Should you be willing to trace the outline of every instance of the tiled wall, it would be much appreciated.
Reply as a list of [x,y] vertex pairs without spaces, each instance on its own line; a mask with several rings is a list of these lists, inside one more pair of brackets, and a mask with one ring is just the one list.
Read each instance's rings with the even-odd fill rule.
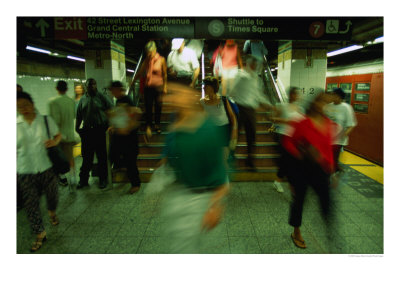
[[68,85],[68,89],[67,94],[69,97],[74,98],[74,83],[83,80],[82,78],[73,79],[69,78],[44,77],[40,76],[34,76],[19,75],[17,78],[17,84],[20,84],[23,88],[23,90],[31,95],[34,101],[36,107],[41,114],[48,114],[48,102],[50,98],[58,96],[58,94],[55,88],[58,80],[62,80],[66,81]]
[[[306,66],[306,49],[290,49],[285,52],[279,54],[278,59],[278,81],[281,82],[287,92],[293,86],[301,89],[303,98],[307,102],[313,98],[318,92],[324,90],[325,86],[327,67],[327,62],[325,50],[319,49],[312,49],[312,62],[311,66]],[[289,52],[293,52],[289,55],[284,54]]]

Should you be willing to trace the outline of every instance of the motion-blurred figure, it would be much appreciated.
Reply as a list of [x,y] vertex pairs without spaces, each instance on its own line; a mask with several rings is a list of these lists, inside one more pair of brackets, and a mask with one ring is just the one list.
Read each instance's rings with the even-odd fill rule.
[[294,121],[297,122],[304,118],[304,111],[302,107],[298,103],[300,96],[298,88],[292,87],[289,92],[289,98],[288,103],[277,104],[274,112],[274,116],[272,119],[274,122],[276,128],[275,133],[275,140],[279,143],[279,147],[280,157],[278,161],[278,167],[279,169],[277,175],[278,179],[274,181],[273,185],[277,191],[281,193],[284,191],[281,183],[287,174],[287,170],[289,167],[287,158],[288,154],[285,149],[282,145],[282,137],[288,135],[291,130],[290,123]]
[[40,115],[35,108],[32,98],[28,93],[20,92],[17,95],[17,110],[19,114],[17,121],[17,178],[30,226],[36,237],[31,248],[31,252],[38,251],[46,239],[46,232],[43,224],[40,207],[40,199],[43,193],[46,195],[48,213],[52,225],[57,225],[59,222],[56,211],[58,200],[58,178],[53,168],[46,149],[58,145],[61,139],[61,134],[51,117],[47,117],[49,131],[53,139],[49,139],[47,132],[44,116]]
[[348,145],[350,132],[354,129],[357,124],[356,117],[352,106],[349,104],[343,101],[345,94],[343,90],[339,88],[333,89],[332,98],[332,102],[325,106],[325,114],[333,121],[339,125],[340,130],[337,135],[333,143],[333,150],[335,166],[335,172],[342,171],[339,165],[339,157],[342,150],[344,146]]
[[222,68],[221,73],[222,79],[221,83],[222,93],[223,96],[231,96],[231,88],[232,90],[234,80],[237,74],[239,69],[243,69],[242,59],[241,56],[241,52],[235,40],[226,40],[224,47],[220,50],[219,54],[221,58],[221,64]]
[[78,83],[74,85],[74,90],[75,110],[75,115],[78,107],[78,104],[80,100],[85,93],[85,88],[83,83]]
[[125,165],[127,169],[127,174],[131,184],[131,187],[129,191],[130,194],[136,193],[140,188],[141,183],[137,166],[137,158],[139,151],[137,130],[139,126],[139,119],[141,115],[141,110],[133,105],[131,98],[125,94],[125,88],[120,81],[114,81],[110,84],[109,88],[112,94],[116,99],[116,107],[109,112],[110,126],[109,131],[111,134],[111,145],[110,156],[115,169]]
[[77,188],[80,189],[88,186],[89,174],[93,164],[94,154],[95,152],[98,160],[99,186],[100,189],[104,189],[107,185],[107,165],[106,142],[106,131],[108,128],[108,121],[106,113],[114,104],[102,94],[97,91],[97,84],[95,80],[91,78],[87,80],[87,92],[81,99],[79,102],[77,112],[75,129],[79,134],[81,138],[81,147],[83,162],[80,171],[80,180]]
[[165,251],[173,253],[199,253],[203,231],[207,231],[215,227],[220,221],[224,208],[223,200],[229,189],[228,179],[223,157],[222,137],[214,122],[208,117],[199,101],[199,96],[195,90],[189,87],[174,83],[170,83],[169,92],[164,99],[177,110],[177,118],[170,128],[170,132],[166,140],[165,156],[164,163],[160,168],[172,168],[173,183],[166,186],[162,193],[162,214],[166,221],[165,234],[168,249]]
[[171,50],[172,50],[168,56],[167,61],[168,72],[171,77],[176,79],[183,83],[187,84],[191,87],[194,87],[197,81],[200,71],[200,67],[198,59],[195,52],[191,49],[185,47],[185,43],[184,39],[178,38],[172,40],[172,45]]
[[271,108],[271,104],[263,92],[262,81],[256,72],[258,61],[254,56],[249,55],[246,61],[246,67],[244,70],[240,70],[235,78],[231,92],[231,96],[239,108],[239,122],[238,131],[243,126],[244,126],[246,134],[248,156],[246,162],[247,166],[254,169],[254,163],[253,159],[256,135],[256,111],[261,105],[269,109]]
[[322,213],[328,227],[328,231],[332,229],[330,226],[332,219],[330,188],[330,176],[334,169],[334,160],[331,146],[333,141],[337,125],[324,115],[323,110],[326,104],[329,103],[329,96],[324,93],[320,93],[311,103],[306,113],[306,117],[297,123],[293,122],[291,136],[283,136],[283,144],[290,155],[290,167],[288,170],[288,178],[289,182],[293,188],[291,210],[290,208],[289,224],[294,227],[294,232],[290,235],[295,245],[300,248],[306,248],[306,244],[301,234],[300,228],[302,220],[303,205],[307,189],[310,185],[318,196]]
[[146,53],[146,58],[132,81],[131,86],[133,86],[135,81],[139,79],[141,76],[145,75],[144,92],[146,126],[146,143],[151,138],[152,134],[151,126],[152,128],[153,105],[155,110],[155,124],[154,129],[157,133],[161,133],[161,126],[160,128],[162,106],[161,95],[167,93],[167,70],[165,58],[159,55],[154,41],[150,41],[145,45]]
[[[49,111],[50,115],[53,119],[58,127],[61,133],[62,138],[61,139],[60,146],[70,163],[70,184],[75,185],[76,182],[75,177],[75,166],[73,154],[73,147],[75,144],[74,125],[75,115],[75,101],[71,98],[66,95],[67,89],[67,83],[61,80],[57,82],[56,89],[59,95],[59,96],[49,100]],[[59,183],[63,186],[68,185],[68,181],[66,175],[59,175]]]
[[17,84],[17,92],[23,92],[23,89],[21,85]]
[[257,73],[259,73],[264,62],[264,60],[268,54],[268,51],[263,42],[264,41],[258,40],[246,40],[244,44],[243,51],[244,54],[250,54],[256,57],[258,61]]
[[234,150],[237,142],[237,134],[238,136],[237,127],[237,121],[236,116],[232,108],[230,103],[227,98],[222,96],[218,93],[219,89],[219,83],[217,78],[209,76],[203,80],[205,93],[205,98],[201,99],[200,102],[203,106],[206,112],[215,123],[220,131],[221,137],[223,137],[223,141],[224,153],[225,160],[227,160],[229,155],[229,149]]

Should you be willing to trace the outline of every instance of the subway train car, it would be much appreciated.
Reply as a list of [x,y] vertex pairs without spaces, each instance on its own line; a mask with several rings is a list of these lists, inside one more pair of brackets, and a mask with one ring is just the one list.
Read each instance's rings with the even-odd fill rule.
[[363,62],[354,64],[330,68],[328,67],[326,82],[326,90],[330,91],[339,86],[346,94],[345,102],[351,104],[354,109],[358,123],[357,127],[350,133],[349,145],[345,147],[346,150],[354,153],[378,164],[383,166],[383,82],[384,74],[383,59],[379,59],[371,61]]

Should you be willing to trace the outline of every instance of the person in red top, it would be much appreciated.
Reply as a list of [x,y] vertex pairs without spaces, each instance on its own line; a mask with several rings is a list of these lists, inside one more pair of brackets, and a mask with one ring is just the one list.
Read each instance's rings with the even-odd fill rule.
[[150,41],[145,45],[146,54],[146,58],[135,76],[131,84],[131,88],[133,86],[135,81],[139,79],[141,76],[145,76],[144,91],[145,112],[146,124],[146,136],[148,140],[152,135],[151,129],[152,123],[152,118],[153,104],[155,108],[155,124],[154,129],[159,133],[161,133],[160,125],[162,106],[161,95],[167,93],[167,68],[165,58],[159,55],[154,41]]
[[298,122],[292,122],[293,131],[290,136],[285,136],[283,140],[283,145],[291,156],[291,167],[288,171],[288,180],[292,188],[292,201],[289,219],[289,224],[294,227],[294,231],[291,235],[293,241],[297,247],[306,248],[305,242],[301,234],[300,229],[302,218],[303,204],[308,186],[312,187],[318,196],[323,215],[328,225],[330,224],[331,216],[330,177],[334,169],[334,159],[331,145],[335,134],[337,125],[325,116],[323,112],[323,108],[329,101],[329,95],[321,92],[311,103],[306,114],[306,118]]
[[228,96],[232,88],[233,82],[237,74],[239,68],[243,70],[243,65],[240,50],[235,40],[226,40],[225,46],[221,49],[219,53],[221,58],[221,65],[222,69],[220,71],[222,78],[221,84],[222,92],[222,96]]

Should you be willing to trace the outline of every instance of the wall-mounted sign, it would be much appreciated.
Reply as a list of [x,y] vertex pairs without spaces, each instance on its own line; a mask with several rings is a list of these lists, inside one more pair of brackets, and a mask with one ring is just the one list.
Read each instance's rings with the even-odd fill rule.
[[356,90],[359,91],[369,91],[370,89],[370,83],[356,83]]
[[368,104],[361,104],[355,103],[357,104],[353,104],[354,111],[358,113],[363,113],[367,114],[368,112]]
[[362,93],[356,93],[354,97],[354,101],[367,102],[369,101],[369,94],[364,94],[366,93],[360,94]]
[[345,93],[351,93],[352,91],[352,83],[342,83],[341,82],[340,87]]
[[327,83],[327,87],[326,91],[328,92],[332,92],[333,90],[334,89],[338,87],[338,84],[336,83],[329,83],[328,85]]
[[180,37],[184,38],[235,39],[291,40],[350,40],[353,24],[359,17],[277,17],[67,17],[17,17],[17,33],[28,36],[55,39],[78,39],[82,40],[91,39],[117,40],[141,38],[171,38]]

